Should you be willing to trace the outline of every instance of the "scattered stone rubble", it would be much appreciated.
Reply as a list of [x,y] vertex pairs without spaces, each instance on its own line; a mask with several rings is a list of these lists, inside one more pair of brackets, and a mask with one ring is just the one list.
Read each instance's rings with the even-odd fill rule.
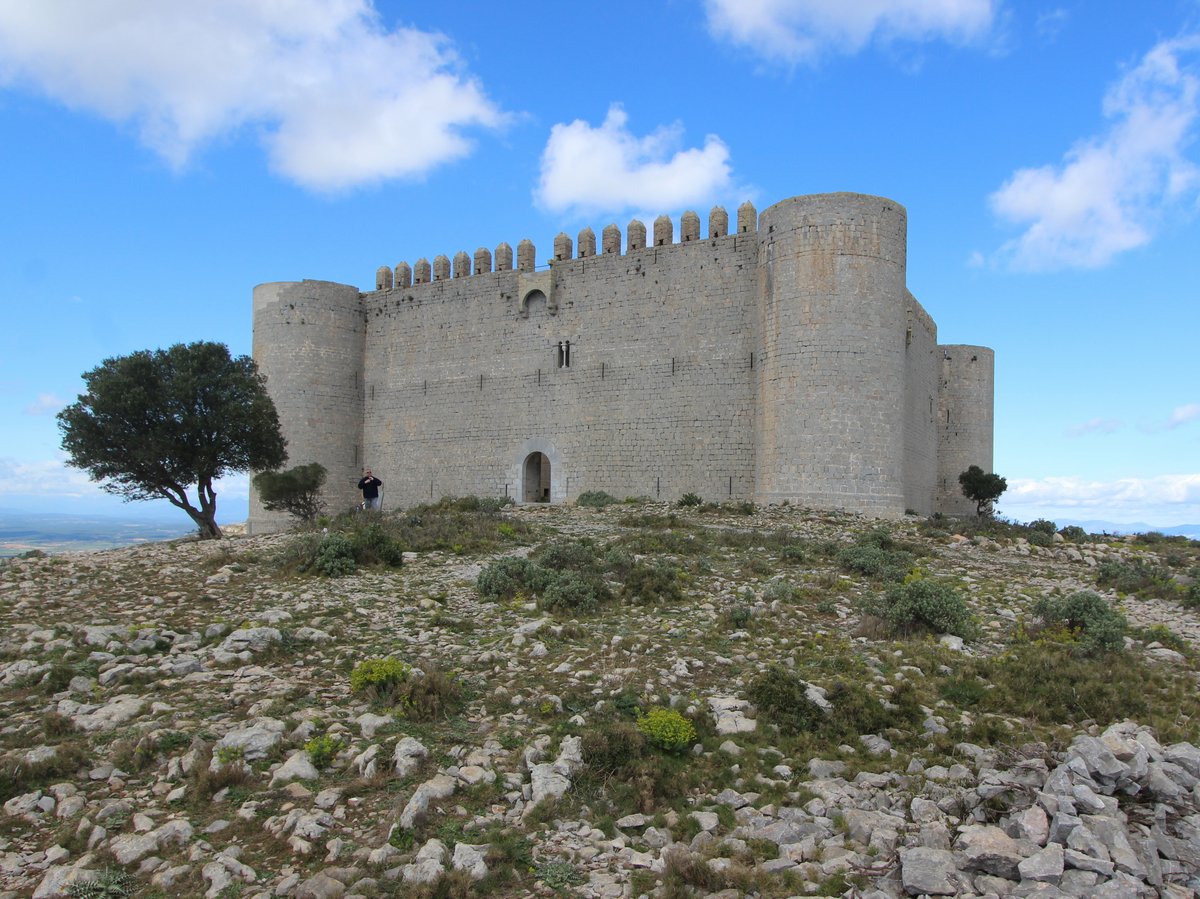
[[[539,805],[568,796],[583,765],[580,737],[539,732],[533,710],[545,708],[585,726],[589,712],[564,711],[559,692],[584,683],[600,698],[627,684],[677,696],[690,687],[711,716],[731,766],[745,750],[763,753],[755,711],[731,683],[730,673],[786,653],[787,635],[729,638],[747,645],[731,655],[678,642],[686,630],[642,627],[635,611],[623,622],[598,624],[593,647],[562,654],[552,641],[562,626],[530,606],[512,609],[481,605],[470,585],[479,565],[410,555],[401,588],[390,574],[281,585],[229,563],[221,546],[188,544],[11,563],[0,583],[0,726],[5,760],[33,769],[54,763],[63,746],[38,735],[46,719],[75,734],[86,754],[61,780],[7,799],[0,824],[0,897],[57,897],[115,865],[168,895],[357,897],[433,882],[450,871],[477,881],[488,875],[488,843],[472,837],[495,823],[527,830],[537,859],[569,860],[580,874],[576,896],[632,897],[635,871],[662,872],[673,856],[696,854],[716,872],[747,864],[747,847],[771,844],[774,857],[753,863],[762,873],[791,877],[802,896],[840,873],[862,876],[861,899],[909,896],[1188,897],[1200,895],[1200,750],[1188,742],[1165,746],[1134,721],[1080,730],[1064,752],[1037,743],[1004,750],[960,743],[950,765],[900,760],[897,771],[850,774],[844,760],[779,757],[768,778],[694,796],[688,814],[626,814],[609,834],[587,818],[530,824]],[[345,665],[381,648],[463,662],[484,676],[492,705],[476,702],[464,713],[469,726],[456,746],[432,746],[347,691]],[[1041,561],[1004,599],[1013,607],[1041,584],[1084,584],[1082,572],[1122,547],[1086,550],[950,541],[945,564],[963,567],[968,588],[985,565],[995,573]],[[742,596],[737,585],[714,578],[695,615],[715,619],[722,605]],[[303,745],[320,732],[340,739],[330,769],[318,770]],[[486,625],[475,632],[438,631],[435,617],[447,611]],[[41,689],[64,659],[95,673],[70,677],[61,689]],[[885,760],[896,757],[884,736],[870,733],[856,751]],[[457,822],[461,839],[412,838],[438,820]],[[209,801],[197,806],[196,783],[207,774],[230,779]],[[1176,632],[1200,640],[1196,617],[1179,609],[1167,613]],[[461,805],[473,790],[493,790],[487,807],[468,814]],[[262,555],[286,537],[238,541]],[[583,515],[574,523],[584,533],[598,526]],[[738,739],[757,735],[757,750],[743,749]],[[813,684],[808,698],[827,705],[823,691]],[[768,802],[755,787],[790,798]],[[103,616],[86,600],[104,595]],[[931,715],[926,732],[946,729]]]

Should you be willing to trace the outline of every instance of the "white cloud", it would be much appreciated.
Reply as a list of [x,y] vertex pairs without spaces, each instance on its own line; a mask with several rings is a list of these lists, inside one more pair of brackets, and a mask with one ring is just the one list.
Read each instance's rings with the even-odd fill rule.
[[417,176],[471,150],[465,129],[498,126],[504,118],[475,81],[462,73],[458,60],[443,36],[401,27],[387,30],[369,0],[206,0],[189,3],[135,0],[101,3],[55,0],[24,2],[0,2],[0,84],[30,86],[69,106],[136,125],[144,142],[176,167],[184,165],[200,146],[247,126],[259,129],[273,168],[286,177],[312,189],[333,190],[390,178]]
[[1112,433],[1122,428],[1122,422],[1118,420],[1097,417],[1067,429],[1066,434],[1070,436],[1079,436],[1091,433]]
[[715,36],[749,48],[769,59],[790,63],[814,63],[824,54],[834,52],[849,54],[859,51],[870,41],[933,40],[967,41],[987,33],[993,22],[997,3],[989,0],[852,0],[705,0],[709,30]]
[[1145,522],[1153,525],[1168,526],[1200,523],[1200,473],[1158,476],[1143,478],[1131,477],[1108,481],[1090,480],[1073,476],[1032,479],[1008,478],[1008,489],[999,502],[1006,514],[1024,520],[1039,517],[1068,517],[1082,519],[1092,518],[1117,522]]
[[35,416],[42,416],[57,413],[66,403],[54,394],[39,394],[35,402],[26,406],[24,410],[25,414]]
[[1200,404],[1188,404],[1182,406],[1176,407],[1172,412],[1166,425],[1167,429],[1172,429],[1193,421],[1200,420]]
[[680,148],[683,127],[677,124],[661,128],[641,138],[627,129],[627,115],[618,103],[611,106],[602,125],[597,128],[582,120],[554,125],[542,155],[540,180],[534,196],[539,204],[554,212],[571,209],[579,212],[610,211],[638,208],[670,209],[707,202],[732,187],[728,148],[716,135],[708,135],[702,148]]
[[1200,79],[1189,66],[1191,56],[1200,46],[1200,34],[1160,43],[1108,91],[1102,108],[1112,124],[1105,134],[1078,142],[1059,165],[1020,169],[989,198],[993,211],[1006,221],[1027,226],[1023,234],[1003,247],[1000,256],[1017,268],[1035,270],[1104,266],[1119,254],[1149,242],[1162,213],[1197,190],[1200,172],[1184,154],[1193,138],[1200,102]]
[[41,496],[48,498],[93,497],[101,493],[100,488],[89,480],[84,472],[67,467],[62,459],[53,459],[26,461],[10,458],[0,458],[0,495]]

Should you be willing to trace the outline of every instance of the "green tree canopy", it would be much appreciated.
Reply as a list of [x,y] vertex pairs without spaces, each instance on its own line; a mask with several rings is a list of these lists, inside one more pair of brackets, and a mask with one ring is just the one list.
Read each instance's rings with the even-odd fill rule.
[[972,465],[958,476],[963,495],[977,504],[977,513],[981,516],[990,514],[992,503],[1004,493],[1007,487],[1006,479],[993,473],[985,473],[978,465]]
[[[286,443],[281,434],[277,413],[253,360],[248,356],[231,357],[225,344],[200,342],[106,359],[98,367],[82,375],[87,391],[57,416],[69,465],[85,470],[105,491],[133,500],[163,498],[188,513],[205,539],[222,535],[215,521],[216,497],[212,482],[227,473],[278,468],[286,459]],[[196,506],[186,491],[196,486]]]
[[265,508],[270,511],[283,511],[303,521],[311,521],[324,511],[319,492],[326,479],[326,469],[320,463],[314,462],[278,472],[266,471],[254,476],[253,483]]

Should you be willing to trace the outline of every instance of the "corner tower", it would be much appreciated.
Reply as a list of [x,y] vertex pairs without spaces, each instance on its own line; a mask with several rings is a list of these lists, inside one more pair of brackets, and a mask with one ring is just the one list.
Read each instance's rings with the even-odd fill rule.
[[975,503],[962,495],[958,477],[971,465],[977,465],[987,473],[993,470],[994,400],[994,352],[990,348],[970,345],[942,345],[938,406],[938,470],[934,501],[935,511],[956,516],[973,516],[976,512]]
[[759,218],[758,291],[760,339],[757,370],[758,405],[756,421],[755,500],[760,503],[799,502],[820,508],[845,509],[874,515],[897,516],[905,511],[903,389],[905,381],[906,311],[906,210],[886,198],[845,193],[793,197],[766,209]]
[[[267,381],[267,389],[277,409],[283,434],[287,440],[288,467],[319,461],[328,470],[323,499],[332,512],[348,508],[357,500],[356,486],[364,460],[361,445],[363,400],[362,371],[365,340],[365,316],[357,287],[330,282],[307,280],[300,282],[275,282],[258,285],[253,292],[253,357]],[[249,533],[261,533],[280,529],[290,524],[286,515],[265,511],[252,487],[250,501]]]

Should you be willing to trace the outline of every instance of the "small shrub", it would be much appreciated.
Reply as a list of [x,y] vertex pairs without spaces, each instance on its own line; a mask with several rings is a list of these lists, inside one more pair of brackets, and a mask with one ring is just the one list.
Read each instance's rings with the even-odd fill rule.
[[123,899],[132,895],[136,887],[136,880],[130,875],[119,869],[106,867],[91,879],[74,883],[67,887],[66,895],[75,899]]
[[950,585],[918,577],[906,583],[892,587],[885,595],[865,604],[866,611],[883,619],[898,633],[928,632],[953,634],[969,640],[977,634],[978,628],[960,591]]
[[773,665],[752,680],[747,690],[748,697],[767,721],[777,726],[782,733],[790,735],[813,731],[822,726],[825,720],[825,711],[806,696],[807,686],[795,673],[780,665]]
[[699,495],[693,492],[687,492],[681,496],[676,505],[682,508],[693,507],[697,507],[702,505],[704,501]]
[[462,695],[461,687],[454,677],[444,673],[434,666],[426,664],[421,667],[422,674],[408,679],[398,688],[398,703],[405,717],[418,722],[430,721],[442,716],[459,705]]
[[724,622],[729,629],[734,630],[742,630],[749,626],[754,617],[754,610],[749,606],[740,603],[732,606],[725,612],[724,618]]
[[604,721],[583,733],[581,740],[581,751],[584,762],[593,772],[603,775],[617,775],[644,753],[645,738],[640,730],[629,721]]
[[696,740],[697,733],[692,723],[677,711],[656,706],[637,719],[636,726],[649,742],[668,752],[678,752],[684,750]]
[[641,604],[666,603],[680,601],[683,597],[683,591],[679,581],[679,570],[667,564],[644,565],[639,563],[627,574],[621,593],[622,598]]
[[914,561],[913,555],[900,546],[885,529],[877,528],[859,538],[854,546],[844,548],[837,552],[837,562],[843,570],[879,580],[890,581],[902,580],[912,568]]
[[317,547],[313,564],[317,571],[330,577],[339,577],[353,573],[355,569],[354,552],[354,545],[344,534],[332,532],[323,537]]
[[535,871],[537,878],[543,882],[545,886],[557,892],[569,887],[585,883],[588,879],[579,872],[571,862],[560,859],[556,859],[539,863]]
[[1043,597],[1034,604],[1033,612],[1048,625],[1062,625],[1079,638],[1084,650],[1089,653],[1115,652],[1123,649],[1127,622],[1124,616],[1098,594],[1090,591],[1080,591],[1065,598]]
[[485,567],[480,573],[476,582],[476,588],[482,597],[494,599],[509,599],[521,592],[528,589],[532,578],[534,566],[527,558],[504,557]]
[[617,499],[607,492],[600,490],[584,491],[576,498],[576,505],[585,507],[596,508],[601,508],[620,502]]
[[1147,593],[1153,595],[1170,595],[1175,591],[1169,571],[1159,566],[1140,559],[1135,559],[1129,562],[1106,560],[1097,567],[1097,585],[1110,587],[1122,593]]
[[791,603],[795,600],[796,592],[795,587],[790,583],[784,580],[777,580],[770,583],[764,591],[763,598],[769,602]]
[[322,769],[328,766],[345,745],[343,741],[338,737],[326,734],[314,737],[305,743],[304,748],[307,753],[312,764],[318,769]]
[[1088,541],[1089,535],[1085,529],[1076,525],[1070,525],[1062,528],[1059,532],[1066,541],[1074,543],[1083,543]]
[[367,693],[378,699],[386,699],[392,697],[398,690],[412,675],[412,667],[406,663],[394,658],[368,658],[355,666],[350,675],[350,686],[353,693]]
[[610,598],[611,592],[605,583],[597,577],[568,570],[553,576],[549,583],[542,592],[540,604],[543,609],[552,611],[581,612],[585,613],[596,610],[602,602]]
[[1053,536],[1042,530],[1031,530],[1026,537],[1027,542],[1031,545],[1041,547],[1051,547],[1053,544]]
[[1038,519],[1028,523],[1029,528],[1040,532],[1052,537],[1058,530],[1055,522],[1045,519]]

